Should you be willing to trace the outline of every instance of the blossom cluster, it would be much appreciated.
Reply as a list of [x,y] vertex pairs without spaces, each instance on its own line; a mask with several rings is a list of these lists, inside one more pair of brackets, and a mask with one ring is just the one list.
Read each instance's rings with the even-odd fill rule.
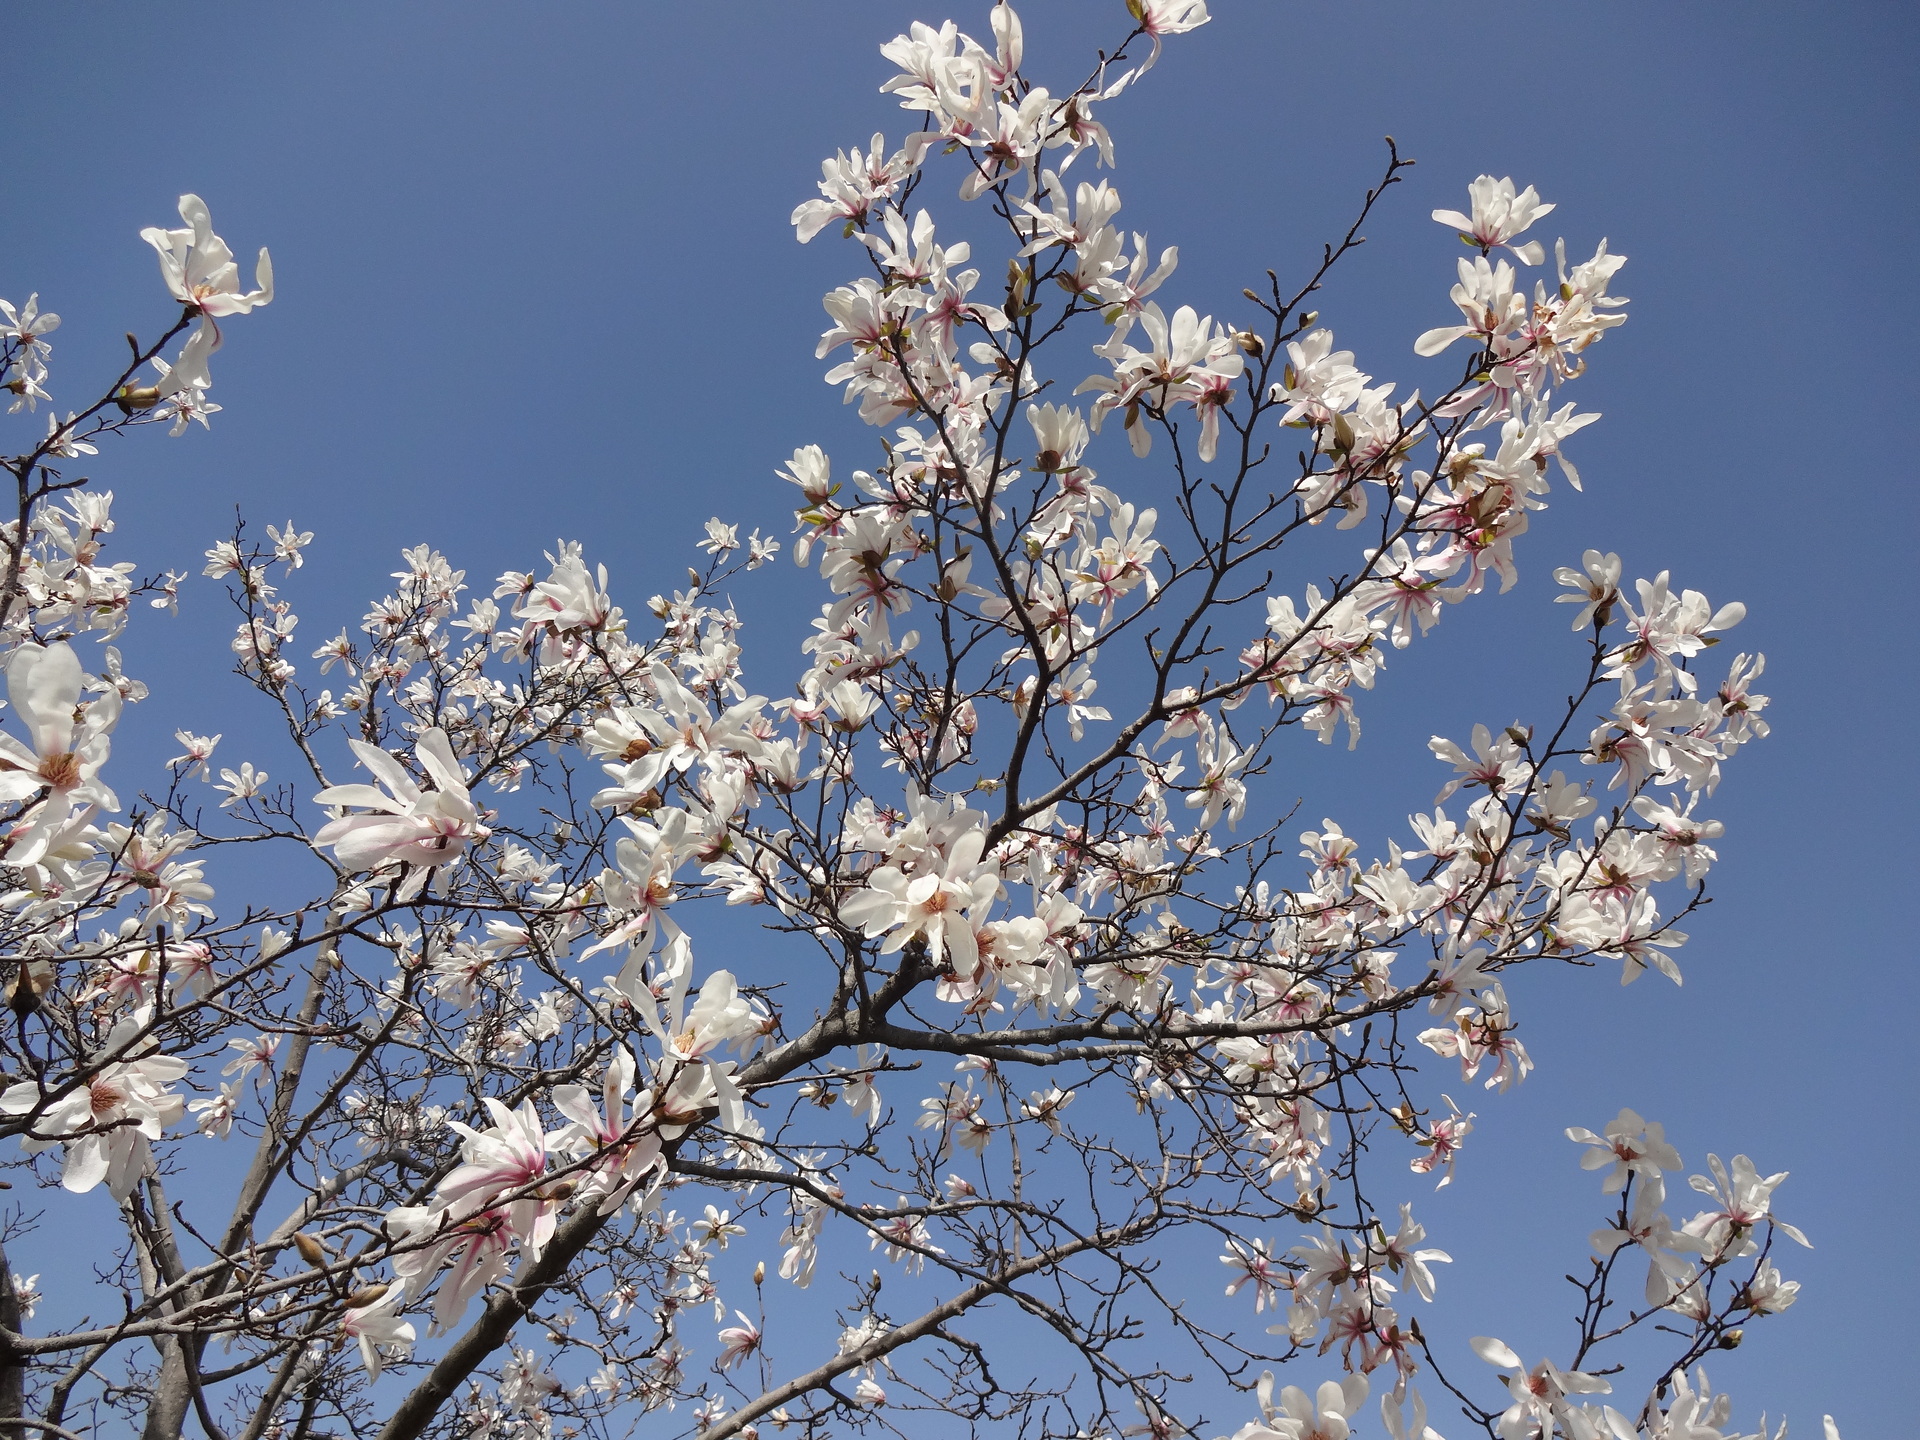
[[[915,24],[883,48],[884,86],[915,128],[824,163],[819,195],[793,210],[802,242],[838,230],[863,273],[832,288],[815,358],[882,437],[872,470],[837,471],[806,443],[778,471],[797,499],[790,549],[821,584],[791,680],[754,690],[729,589],[783,543],[714,518],[683,589],[624,607],[608,568],[561,540],[538,564],[469,586],[466,570],[425,544],[404,550],[389,592],[315,648],[294,641],[314,538],[290,521],[207,549],[203,578],[234,605],[233,665],[285,733],[272,754],[213,768],[224,734],[179,733],[164,782],[125,800],[104,779],[121,710],[147,697],[114,648],[140,595],[169,608],[184,578],[101,561],[110,495],[67,484],[52,463],[143,423],[216,410],[205,398],[222,323],[273,298],[266,252],[244,290],[202,201],[181,200],[184,229],[146,231],[181,319],[109,387],[8,463],[31,499],[10,529],[0,619],[12,730],[0,733],[0,906],[18,1042],[1,1038],[0,1133],[19,1139],[11,1163],[83,1197],[104,1186],[129,1225],[150,1289],[109,1341],[160,1347],[156,1396],[204,1403],[201,1348],[215,1334],[265,1434],[289,1394],[325,1395],[343,1416],[385,1372],[411,1376],[450,1334],[491,1336],[493,1361],[450,1339],[389,1433],[420,1434],[434,1406],[511,1437],[682,1402],[712,1438],[929,1404],[995,1414],[999,1383],[960,1336],[968,1309],[1086,1257],[1113,1258],[1122,1278],[1083,1310],[1030,1298],[1147,1423],[1122,1432],[1175,1435],[1165,1372],[1123,1373],[1120,1301],[1151,1269],[1126,1258],[1178,1222],[1221,1232],[1229,1294],[1272,1316],[1271,1345],[1192,1324],[1163,1300],[1172,1326],[1230,1373],[1315,1354],[1346,1377],[1310,1393],[1263,1381],[1241,1440],[1342,1440],[1376,1388],[1396,1440],[1434,1440],[1413,1376],[1445,1364],[1402,1312],[1406,1291],[1429,1301],[1450,1258],[1410,1206],[1376,1208],[1357,1178],[1376,1152],[1446,1185],[1462,1162],[1475,1117],[1432,1071],[1504,1092],[1533,1068],[1505,973],[1530,963],[1617,964],[1679,980],[1677,923],[1702,900],[1723,826],[1704,813],[1725,765],[1765,733],[1764,658],[1741,654],[1718,677],[1701,667],[1744,612],[1594,551],[1557,572],[1584,673],[1564,712],[1541,724],[1480,725],[1431,753],[1452,773],[1381,855],[1333,820],[1283,839],[1269,771],[1288,729],[1361,742],[1361,695],[1449,608],[1512,587],[1531,516],[1546,505],[1566,445],[1597,417],[1558,393],[1578,378],[1627,303],[1609,292],[1624,257],[1521,238],[1554,209],[1533,188],[1482,175],[1467,208],[1434,212],[1474,253],[1457,264],[1460,322],[1411,339],[1417,357],[1469,342],[1451,383],[1397,395],[1277,283],[1231,311],[1176,302],[1179,253],[1121,225],[1106,113],[1164,43],[1208,21],[1202,0],[1129,0],[1132,30],[1066,93],[1033,83],[1014,9],[989,11],[989,38]],[[1678,1163],[1657,1125],[1569,1132],[1601,1168],[1618,1222],[1596,1233],[1591,1315],[1622,1256],[1646,1255],[1645,1310],[1691,1347],[1636,1416],[1579,1398],[1610,1392],[1584,1362],[1526,1367],[1502,1341],[1476,1341],[1512,1402],[1477,1413],[1502,1440],[1728,1440],[1729,1403],[1689,1367],[1795,1297],[1772,1263],[1771,1178],[1742,1156],[1694,1180],[1710,1207],[1676,1225],[1661,1207]],[[832,1356],[782,1390],[770,1377],[807,1338],[776,1334],[762,1298],[768,1275],[804,1289],[848,1254],[848,1296]],[[164,1186],[176,1160],[253,1148],[222,1236],[190,1269]],[[215,846],[271,846],[307,882],[306,898],[217,911]],[[0,306],[15,410],[45,401],[55,316]],[[1004,228],[1005,282],[915,200],[938,167],[957,170],[959,200]],[[1274,443],[1305,438],[1297,473],[1281,474]]]

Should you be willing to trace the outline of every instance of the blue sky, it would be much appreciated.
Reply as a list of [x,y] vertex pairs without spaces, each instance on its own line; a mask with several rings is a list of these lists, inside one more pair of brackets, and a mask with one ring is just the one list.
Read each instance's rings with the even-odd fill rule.
[[[1890,1433],[1911,1340],[1914,1051],[1912,657],[1913,375],[1916,19],[1900,5],[1547,5],[1499,11],[1418,3],[1222,4],[1212,27],[1174,42],[1139,92],[1110,107],[1127,225],[1182,250],[1173,299],[1228,316],[1267,267],[1297,276],[1381,168],[1384,133],[1419,160],[1319,308],[1376,377],[1429,386],[1410,337],[1449,320],[1453,241],[1425,217],[1483,171],[1534,184],[1561,208],[1540,227],[1583,256],[1601,235],[1632,259],[1615,288],[1635,302],[1571,397],[1607,417],[1575,442],[1586,495],[1558,494],[1524,547],[1522,584],[1393,660],[1357,756],[1291,747],[1303,828],[1327,813],[1378,847],[1441,783],[1426,737],[1543,712],[1574,660],[1549,574],[1590,544],[1750,610],[1732,645],[1767,651],[1774,737],[1739,757],[1708,810],[1728,824],[1713,906],[1688,926],[1687,987],[1559,975],[1517,995],[1539,1073],[1514,1095],[1477,1098],[1479,1167],[1421,1213],[1458,1262],[1441,1283],[1447,1323],[1541,1354],[1569,1331],[1555,1278],[1578,1260],[1599,1207],[1559,1128],[1599,1124],[1623,1104],[1663,1120],[1689,1162],[1741,1150],[1793,1176],[1778,1200],[1820,1248],[1789,1258],[1803,1298],[1713,1369],[1746,1416],[1786,1408],[1800,1433],[1831,1409],[1850,1438]],[[831,6],[391,5],[10,8],[0,30],[31,80],[16,82],[0,235],[0,294],[60,311],[52,388],[65,401],[170,315],[139,226],[172,223],[175,196],[197,190],[237,252],[272,246],[280,294],[215,357],[214,432],[118,446],[95,469],[118,497],[121,558],[186,569],[242,508],[257,526],[293,517],[319,537],[294,595],[315,645],[384,591],[400,546],[430,540],[479,582],[575,535],[611,567],[628,610],[677,582],[708,514],[784,533],[790,506],[771,472],[798,443],[823,443],[844,470],[870,460],[873,439],[818,376],[819,293],[855,273],[856,255],[825,238],[802,249],[785,221],[832,149],[902,129],[875,46],[932,9],[868,0]],[[126,648],[155,693],[117,753],[163,759],[173,725],[245,735],[241,691],[222,680],[227,622],[203,585],[171,620],[141,616]],[[1119,0],[1027,6],[1030,72],[1063,88],[1125,27]],[[784,694],[811,589],[785,563],[739,595],[765,693]],[[960,210],[941,184],[923,193],[942,219]],[[951,13],[984,34],[984,4]]]

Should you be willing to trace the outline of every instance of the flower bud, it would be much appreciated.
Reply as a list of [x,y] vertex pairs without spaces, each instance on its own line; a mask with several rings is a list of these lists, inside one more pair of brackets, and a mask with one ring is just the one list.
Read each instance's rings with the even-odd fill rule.
[[53,967],[44,960],[18,961],[5,984],[5,998],[10,1008],[18,1015],[23,1017],[37,1010],[53,981]]
[[350,1309],[363,1309],[373,1305],[385,1297],[391,1287],[386,1283],[375,1283],[360,1288],[348,1295],[345,1306]]
[[306,1263],[315,1266],[323,1266],[327,1260],[327,1255],[321,1241],[301,1231],[294,1236],[295,1248]]

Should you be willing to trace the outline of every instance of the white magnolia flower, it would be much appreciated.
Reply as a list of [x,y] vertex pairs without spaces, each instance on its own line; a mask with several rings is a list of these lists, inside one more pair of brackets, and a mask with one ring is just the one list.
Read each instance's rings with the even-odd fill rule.
[[1435,209],[1431,218],[1460,232],[1463,240],[1487,248],[1505,246],[1526,264],[1540,265],[1545,257],[1544,249],[1537,240],[1516,247],[1511,240],[1557,207],[1551,203],[1543,203],[1532,185],[1517,193],[1513,180],[1482,174],[1470,186],[1471,216],[1453,210]]
[[31,1320],[34,1316],[37,1305],[44,1297],[37,1284],[40,1277],[36,1274],[24,1277],[14,1274],[9,1276],[14,1298],[20,1308],[22,1319]]
[[120,714],[120,694],[111,688],[83,708],[79,704],[85,678],[78,658],[67,643],[21,645],[7,662],[8,693],[12,704],[31,734],[32,749],[11,736],[0,732],[0,803],[29,800],[44,789],[46,797],[26,815],[26,823],[10,837],[5,860],[15,866],[34,864],[45,854],[49,841],[76,808],[85,805],[117,810],[118,799],[97,777],[110,752],[109,736]]
[[35,1081],[22,1081],[0,1095],[0,1112],[10,1116],[30,1116],[54,1094],[60,1095],[34,1118],[22,1139],[22,1149],[35,1154],[60,1143],[66,1147],[60,1184],[74,1194],[90,1192],[104,1180],[115,1200],[125,1200],[149,1166],[152,1141],[184,1114],[184,1099],[165,1088],[183,1077],[190,1067],[186,1061],[168,1056],[153,1056],[107,1065],[86,1082],[64,1092],[42,1090]]
[[763,1334],[750,1318],[737,1309],[735,1313],[741,1322],[739,1326],[725,1327],[718,1332],[718,1338],[723,1348],[717,1363],[722,1370],[730,1369],[741,1363],[759,1347]]
[[333,848],[339,861],[351,871],[374,871],[396,863],[416,867],[400,889],[403,899],[418,893],[433,870],[459,858],[469,844],[486,839],[491,832],[468,794],[466,780],[444,732],[436,728],[426,731],[415,746],[415,755],[437,788],[423,792],[392,755],[366,742],[351,742],[355,753],[386,789],[363,784],[334,785],[314,796],[316,804],[364,807],[378,813],[344,816],[325,825],[314,837],[315,845]]
[[892,865],[879,867],[870,875],[868,888],[855,894],[846,904],[843,914],[849,923],[861,926],[870,938],[891,933],[881,950],[891,954],[916,937],[925,940],[929,962],[937,966],[947,959],[960,979],[969,979],[978,971],[979,959],[973,924],[967,912],[989,904],[998,892],[997,866],[982,860],[986,833],[972,828],[954,841],[943,863],[935,857],[911,875]]
[[410,1323],[400,1320],[395,1312],[403,1298],[402,1292],[389,1290],[382,1285],[372,1300],[362,1306],[346,1309],[341,1326],[344,1336],[357,1342],[362,1360],[370,1379],[377,1379],[382,1371],[384,1360],[380,1347],[385,1346],[400,1356],[406,1355],[416,1338],[415,1329]]
[[207,316],[218,317],[249,313],[254,307],[270,303],[273,297],[273,277],[269,253],[264,247],[260,250],[255,273],[256,290],[243,293],[239,290],[238,271],[231,249],[213,232],[208,208],[198,195],[182,195],[178,210],[187,228],[171,230],[147,226],[140,235],[158,251],[163,278],[174,298]]

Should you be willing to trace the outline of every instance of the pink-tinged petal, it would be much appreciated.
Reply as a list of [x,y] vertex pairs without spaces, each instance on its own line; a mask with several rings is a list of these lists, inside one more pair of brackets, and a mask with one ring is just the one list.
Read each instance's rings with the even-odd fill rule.
[[15,835],[13,845],[6,855],[8,864],[23,866],[35,864],[45,855],[53,835],[61,828],[71,811],[73,802],[72,792],[65,790],[53,790],[33,814],[32,822],[25,831]]
[[487,1284],[505,1273],[507,1244],[505,1222],[503,1216],[484,1232],[464,1237],[453,1257],[452,1272],[444,1278],[435,1306],[433,1330],[437,1333],[443,1332],[463,1314],[472,1296],[483,1290]]

